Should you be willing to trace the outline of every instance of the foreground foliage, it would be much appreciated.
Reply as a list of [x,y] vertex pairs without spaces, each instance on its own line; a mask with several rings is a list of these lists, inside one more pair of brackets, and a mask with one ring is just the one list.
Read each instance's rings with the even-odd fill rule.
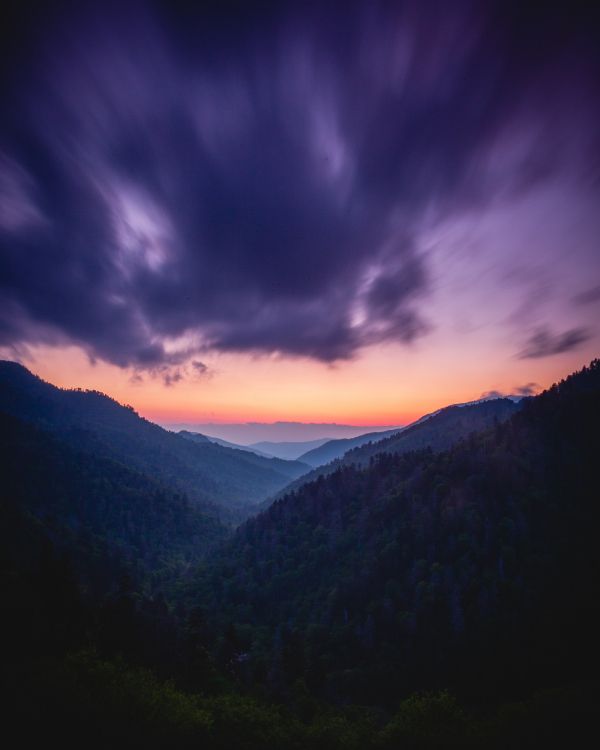
[[122,659],[105,660],[92,652],[81,652],[54,662],[45,662],[29,673],[26,694],[17,695],[17,712],[10,715],[9,726],[18,726],[21,739],[26,742],[49,736],[67,746],[97,748],[137,746],[149,748],[196,748],[256,750],[345,750],[409,748],[487,747],[491,748],[540,746],[545,742],[569,742],[582,737],[595,706],[590,685],[538,692],[531,699],[501,705],[485,712],[466,711],[448,692],[420,693],[403,700],[389,720],[365,709],[334,710],[322,705],[310,721],[302,720],[289,709],[264,703],[232,691],[211,695],[186,692],[176,687],[173,681],[161,681],[149,670],[129,667]]

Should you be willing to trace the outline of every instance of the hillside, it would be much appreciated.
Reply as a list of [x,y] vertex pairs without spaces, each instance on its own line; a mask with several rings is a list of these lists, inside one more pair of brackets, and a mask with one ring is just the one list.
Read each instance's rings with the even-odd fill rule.
[[41,380],[16,362],[0,362],[0,410],[57,434],[61,440],[89,453],[125,463],[141,472],[185,493],[206,510],[212,505],[212,514],[225,513],[226,518],[237,519],[247,516],[252,507],[305,472],[307,467],[300,463],[260,457],[249,452],[227,448],[208,441],[196,443],[168,431],[139,416],[131,407],[121,405],[98,391],[63,390]]
[[[266,468],[278,474],[282,477],[295,478],[304,474],[311,468],[308,465],[298,461],[282,459],[277,457],[262,454],[257,451],[230,443],[225,445],[226,441],[217,440],[199,433],[193,433],[185,431],[180,431],[179,435],[185,439],[198,443],[204,447],[208,444],[214,444],[226,448],[231,451],[235,451],[239,459],[244,461],[259,468]],[[239,456],[240,453],[250,455],[245,455]]]
[[272,455],[256,449],[251,446],[244,446],[225,440],[206,435],[201,433],[188,430],[178,430],[177,434],[186,439],[201,443],[211,442],[224,447],[249,452],[267,458],[272,458]]
[[317,467],[328,463],[343,456],[347,451],[373,441],[377,441],[398,433],[404,429],[403,426],[384,431],[367,433],[353,438],[345,438],[325,441],[320,445],[313,448],[299,455],[298,459],[313,467]]
[[[89,588],[99,566],[109,565],[108,560],[119,560],[138,581],[160,580],[163,575],[173,576],[173,567],[188,567],[198,562],[210,545],[226,536],[228,530],[212,516],[203,512],[184,495],[119,462],[81,452],[52,434],[0,412],[0,452],[3,462],[2,487],[3,502],[2,509],[5,518],[18,518],[25,537],[15,537],[15,527],[3,541],[4,554],[9,548],[20,558],[35,557],[23,538],[38,536],[77,563],[77,575]],[[111,578],[104,570],[101,578]]]
[[[328,476],[344,466],[368,466],[371,459],[384,453],[403,453],[424,448],[429,448],[434,451],[445,450],[459,440],[507,418],[519,410],[521,403],[508,399],[494,399],[472,404],[450,406],[423,417],[413,424],[399,430],[386,431],[385,433],[371,433],[351,441],[336,441],[330,452],[338,454],[345,445],[351,446],[342,456],[324,465],[320,465],[291,483],[275,496],[279,497],[323,476]],[[351,447],[355,440],[359,441],[356,447]],[[321,447],[326,449],[329,443]],[[301,460],[306,460],[306,454]]]
[[[265,512],[244,524],[198,579],[190,596],[202,608],[214,632],[231,634],[212,643],[218,659],[233,660],[241,680],[262,683],[274,695],[288,694],[298,684],[333,702],[390,705],[411,690],[449,687],[474,701],[518,696],[522,691],[594,678],[593,654],[599,620],[591,601],[600,572],[597,540],[598,508],[595,486],[600,445],[597,427],[600,417],[600,360],[528,402],[508,419],[463,440],[446,451],[423,450],[380,454],[366,469],[347,464],[279,500]],[[489,401],[479,407],[488,413],[498,405]],[[448,421],[455,409],[439,416]]]
[[578,745],[594,715],[598,618],[594,598],[600,567],[597,543],[598,512],[595,489],[600,409],[600,361],[592,365],[523,405],[522,410],[444,451],[423,450],[379,455],[365,467],[344,466],[276,502],[267,512],[245,523],[234,535],[179,492],[125,464],[84,450],[58,429],[49,431],[9,415],[0,415],[0,454],[3,460],[3,494],[0,509],[0,568],[8,645],[4,666],[10,692],[6,714],[26,744],[43,735],[61,740],[63,746],[118,747],[142,741],[145,747],[244,747],[250,750],[394,750],[398,748],[491,748]]

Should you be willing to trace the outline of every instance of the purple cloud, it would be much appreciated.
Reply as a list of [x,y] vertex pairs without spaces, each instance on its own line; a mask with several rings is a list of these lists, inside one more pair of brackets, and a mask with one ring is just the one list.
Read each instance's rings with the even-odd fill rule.
[[[272,352],[329,362],[352,358],[361,348],[386,341],[412,342],[429,331],[430,269],[418,235],[427,217],[470,211],[504,194],[526,191],[555,171],[564,127],[586,135],[592,119],[595,58],[585,18],[565,26],[563,17],[546,8],[542,18],[505,4],[460,2],[448,8],[416,3],[357,3],[344,7],[287,3],[234,16],[212,7],[194,10],[157,2],[118,12],[44,10],[44,24],[28,24],[26,12],[8,32],[16,40],[5,47],[2,91],[6,115],[0,128],[0,345],[61,341],[76,343],[94,357],[142,371],[161,373],[167,385],[178,382],[185,362],[210,350]],[[516,129],[573,92],[573,81],[583,87],[577,117],[533,143],[521,158],[497,159],[509,148]],[[574,330],[557,337],[541,332],[529,342],[524,352],[565,351],[583,341],[584,331]]]
[[575,302],[580,305],[587,305],[596,303],[600,301],[600,285],[598,285],[578,294],[575,298]]
[[523,350],[519,352],[518,358],[522,359],[535,358],[541,358],[563,353],[575,349],[590,338],[590,332],[581,328],[574,328],[561,333],[551,331],[547,328],[539,328],[529,337]]
[[507,395],[502,392],[495,389],[483,392],[480,397],[482,399],[494,399],[503,398]]
[[530,382],[524,385],[515,387],[512,391],[517,395],[528,397],[533,396],[540,392],[541,387],[538,383]]

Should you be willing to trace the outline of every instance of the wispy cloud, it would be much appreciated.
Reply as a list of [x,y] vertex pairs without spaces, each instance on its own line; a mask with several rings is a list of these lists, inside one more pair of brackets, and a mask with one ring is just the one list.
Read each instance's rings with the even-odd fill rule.
[[514,395],[520,395],[526,397],[535,395],[541,391],[541,387],[538,383],[530,382],[526,384],[521,386],[516,386],[513,390]]
[[555,332],[546,327],[537,329],[528,339],[525,346],[517,355],[519,359],[537,358],[541,358],[555,355],[570,351],[578,347],[590,338],[590,332],[582,328],[575,328],[562,332]]

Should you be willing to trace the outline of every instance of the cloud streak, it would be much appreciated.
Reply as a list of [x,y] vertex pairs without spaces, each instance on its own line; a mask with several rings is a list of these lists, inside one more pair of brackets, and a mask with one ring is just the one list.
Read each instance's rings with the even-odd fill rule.
[[590,332],[581,328],[574,328],[560,333],[552,331],[547,328],[539,328],[529,337],[523,350],[519,352],[518,358],[523,359],[534,359],[547,357],[568,352],[577,348],[590,338]]
[[[331,362],[350,359],[365,347],[389,341],[411,344],[429,332],[430,271],[419,234],[425,222],[471,210],[504,195],[530,189],[556,168],[556,146],[550,136],[520,153],[510,146],[518,124],[539,118],[539,95],[555,78],[546,61],[550,47],[563,67],[554,95],[559,98],[579,73],[571,63],[583,25],[563,36],[550,10],[542,20],[502,13],[496,4],[462,3],[448,9],[409,2],[402,4],[351,4],[344,11],[344,33],[339,33],[339,12],[325,3],[319,11],[288,3],[266,16],[241,17],[229,27],[218,10],[187,16],[156,3],[98,19],[86,8],[76,17],[57,15],[48,41],[28,37],[35,53],[22,70],[14,58],[3,92],[9,113],[0,131],[2,212],[0,226],[0,345],[61,341],[78,344],[92,356],[136,371],[163,372],[166,385],[177,383],[185,363],[210,351],[274,353]],[[538,331],[520,356],[537,357],[568,350],[585,340],[585,332],[575,329],[559,335]],[[576,125],[587,134],[585,111]]]
[[520,386],[514,388],[514,393],[521,396],[526,397],[534,396],[541,391],[541,387],[538,383],[532,382],[527,383],[527,384]]

